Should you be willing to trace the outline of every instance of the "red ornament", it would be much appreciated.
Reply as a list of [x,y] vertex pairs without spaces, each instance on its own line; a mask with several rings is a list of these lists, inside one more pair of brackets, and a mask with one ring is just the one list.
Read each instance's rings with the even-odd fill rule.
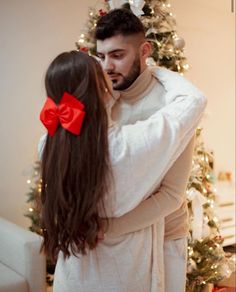
[[107,12],[102,10],[101,8],[99,11],[100,16],[104,16],[108,13]]
[[87,53],[89,51],[88,47],[82,47],[78,50],[85,53]]

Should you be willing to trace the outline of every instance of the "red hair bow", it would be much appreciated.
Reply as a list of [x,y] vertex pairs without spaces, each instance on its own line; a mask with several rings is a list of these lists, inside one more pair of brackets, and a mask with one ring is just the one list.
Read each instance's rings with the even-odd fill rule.
[[40,119],[41,121],[47,129],[50,136],[54,135],[57,129],[59,122],[63,128],[76,135],[80,134],[81,129],[85,115],[84,109],[84,105],[78,100],[73,96],[66,92],[63,95],[59,105],[56,105],[54,101],[49,97],[47,99],[40,114]]

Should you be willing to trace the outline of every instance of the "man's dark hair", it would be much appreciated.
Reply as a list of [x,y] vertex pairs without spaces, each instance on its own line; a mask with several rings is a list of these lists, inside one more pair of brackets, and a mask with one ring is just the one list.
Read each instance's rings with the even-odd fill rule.
[[130,10],[126,9],[114,9],[104,16],[103,16],[98,20],[95,33],[95,38],[99,40],[104,40],[106,39],[114,36],[120,34],[124,36],[127,36],[135,34],[143,34],[145,37],[145,33],[143,25],[139,18],[134,15]]

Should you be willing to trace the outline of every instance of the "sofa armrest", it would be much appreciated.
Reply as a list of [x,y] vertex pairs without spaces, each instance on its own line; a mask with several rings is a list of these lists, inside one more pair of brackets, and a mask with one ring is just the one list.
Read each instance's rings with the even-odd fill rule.
[[29,292],[41,292],[46,291],[46,285],[45,281],[46,277],[46,262],[45,255],[39,253],[42,238],[38,235],[34,233],[8,221],[0,217],[0,262],[1,262],[16,272],[21,275],[27,280],[29,287]]

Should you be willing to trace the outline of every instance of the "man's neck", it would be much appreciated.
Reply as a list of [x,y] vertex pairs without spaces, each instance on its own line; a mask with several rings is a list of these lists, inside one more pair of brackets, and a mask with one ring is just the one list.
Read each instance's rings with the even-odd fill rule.
[[141,72],[141,73],[138,77],[132,84],[130,87],[124,90],[120,91],[118,91],[121,99],[127,102],[133,103],[134,102],[142,98],[146,95],[149,90],[150,84],[151,86],[152,80],[153,78],[151,73],[147,67]]

